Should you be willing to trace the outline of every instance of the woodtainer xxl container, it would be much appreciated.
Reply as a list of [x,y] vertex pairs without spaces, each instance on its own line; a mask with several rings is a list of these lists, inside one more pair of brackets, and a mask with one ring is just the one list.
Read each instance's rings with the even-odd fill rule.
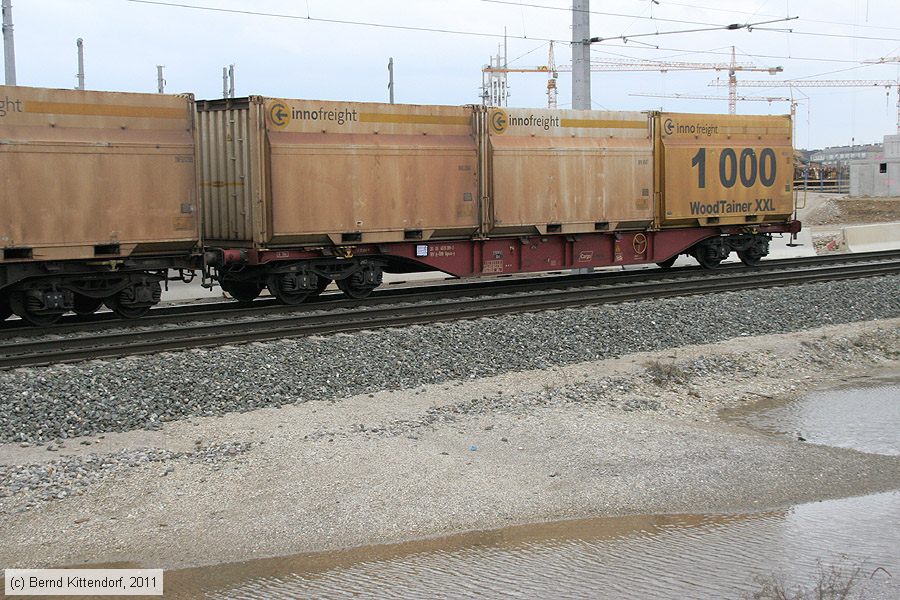
[[789,116],[747,116],[662,113],[656,116],[658,141],[656,149],[657,185],[661,192],[658,219],[662,227],[704,226],[728,224],[740,225],[788,221],[793,210],[792,178],[793,174],[792,124]]

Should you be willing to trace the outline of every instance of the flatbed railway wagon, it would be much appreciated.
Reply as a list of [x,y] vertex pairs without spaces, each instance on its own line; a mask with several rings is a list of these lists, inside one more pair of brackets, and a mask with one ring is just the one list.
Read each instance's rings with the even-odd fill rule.
[[66,312],[91,313],[104,304],[124,317],[140,316],[160,299],[161,283],[167,280],[169,269],[189,269],[195,263],[199,241],[193,126],[193,99],[189,96],[100,92],[0,86],[0,317],[6,319],[12,312],[37,325],[51,324]]
[[364,297],[380,284],[383,272],[443,271],[461,277],[649,263],[670,266],[680,253],[690,254],[710,269],[734,251],[750,266],[767,254],[771,235],[800,231],[793,218],[791,118],[687,114],[401,105],[253,98],[198,102],[199,155],[206,265],[225,290],[240,301],[252,300],[266,287],[284,303],[298,303],[321,292],[332,280],[351,297]]

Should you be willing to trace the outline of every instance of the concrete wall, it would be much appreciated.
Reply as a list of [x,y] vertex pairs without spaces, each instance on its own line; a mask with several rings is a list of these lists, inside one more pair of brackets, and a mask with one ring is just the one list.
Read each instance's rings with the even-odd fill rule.
[[[900,158],[889,158],[885,157],[862,161],[854,161],[850,166],[850,197],[887,197],[900,196]],[[880,164],[887,164],[887,173],[880,173]],[[900,146],[900,139],[897,144]]]
[[844,227],[842,231],[843,238],[847,248],[850,252],[870,252],[900,249],[900,222]]
[[900,135],[886,135],[884,138],[884,151],[883,153],[885,158],[900,158]]
[[[883,146],[884,150],[881,155],[863,160],[850,161],[850,197],[891,197],[900,196],[900,135],[885,135]],[[880,164],[887,164],[887,173],[880,173]]]

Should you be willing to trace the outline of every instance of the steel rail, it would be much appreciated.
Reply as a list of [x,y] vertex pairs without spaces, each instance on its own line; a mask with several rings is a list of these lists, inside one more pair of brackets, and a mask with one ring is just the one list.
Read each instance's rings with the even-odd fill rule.
[[[42,328],[33,327],[21,321],[9,321],[0,325],[0,342],[16,338],[77,333],[123,328],[143,329],[152,326],[255,315],[262,317],[273,314],[305,312],[328,309],[367,307],[382,304],[401,302],[416,302],[432,299],[448,298],[601,285],[605,283],[625,284],[640,281],[663,280],[699,276],[711,276],[747,268],[738,263],[723,265],[711,273],[696,266],[680,267],[668,270],[655,269],[579,274],[548,275],[536,277],[516,277],[505,279],[462,279],[447,283],[378,290],[366,300],[351,300],[339,293],[326,293],[321,297],[297,306],[287,306],[276,303],[274,299],[261,298],[247,305],[232,301],[194,304],[156,308],[140,319],[120,319],[110,312],[86,316],[69,315],[62,323]],[[900,257],[900,250],[881,252],[819,256],[765,261],[755,268],[757,272],[818,265],[852,264],[877,260],[890,260]]]
[[412,325],[590,305],[800,284],[814,282],[900,274],[900,258],[892,260],[880,260],[860,265],[822,265],[801,270],[765,271],[742,269],[720,273],[716,277],[702,276],[677,278],[673,280],[633,282],[629,285],[608,284],[604,282],[594,286],[475,298],[445,299],[424,304],[373,306],[358,310],[334,310],[323,313],[304,312],[273,316],[269,318],[221,323],[205,323],[194,326],[155,330],[146,332],[122,332],[81,337],[0,344],[0,368],[35,366],[197,348],[217,347],[230,344]]

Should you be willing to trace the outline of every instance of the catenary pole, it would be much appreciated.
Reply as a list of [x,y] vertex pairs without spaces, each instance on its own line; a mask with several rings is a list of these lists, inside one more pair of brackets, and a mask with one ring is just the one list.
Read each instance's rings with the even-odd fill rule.
[[395,104],[394,93],[394,62],[392,57],[389,57],[388,67],[389,77],[388,90],[389,88],[389,104]]
[[75,89],[84,91],[85,87],[84,55],[83,39],[79,37],[76,42],[77,49],[78,63],[77,84]]
[[572,45],[573,95],[572,107],[576,109],[589,110],[591,106],[590,36],[589,9],[589,0],[573,0],[573,30]]
[[15,56],[12,11],[11,0],[2,0],[2,30],[4,45],[5,83],[12,86],[16,85],[16,75]]

